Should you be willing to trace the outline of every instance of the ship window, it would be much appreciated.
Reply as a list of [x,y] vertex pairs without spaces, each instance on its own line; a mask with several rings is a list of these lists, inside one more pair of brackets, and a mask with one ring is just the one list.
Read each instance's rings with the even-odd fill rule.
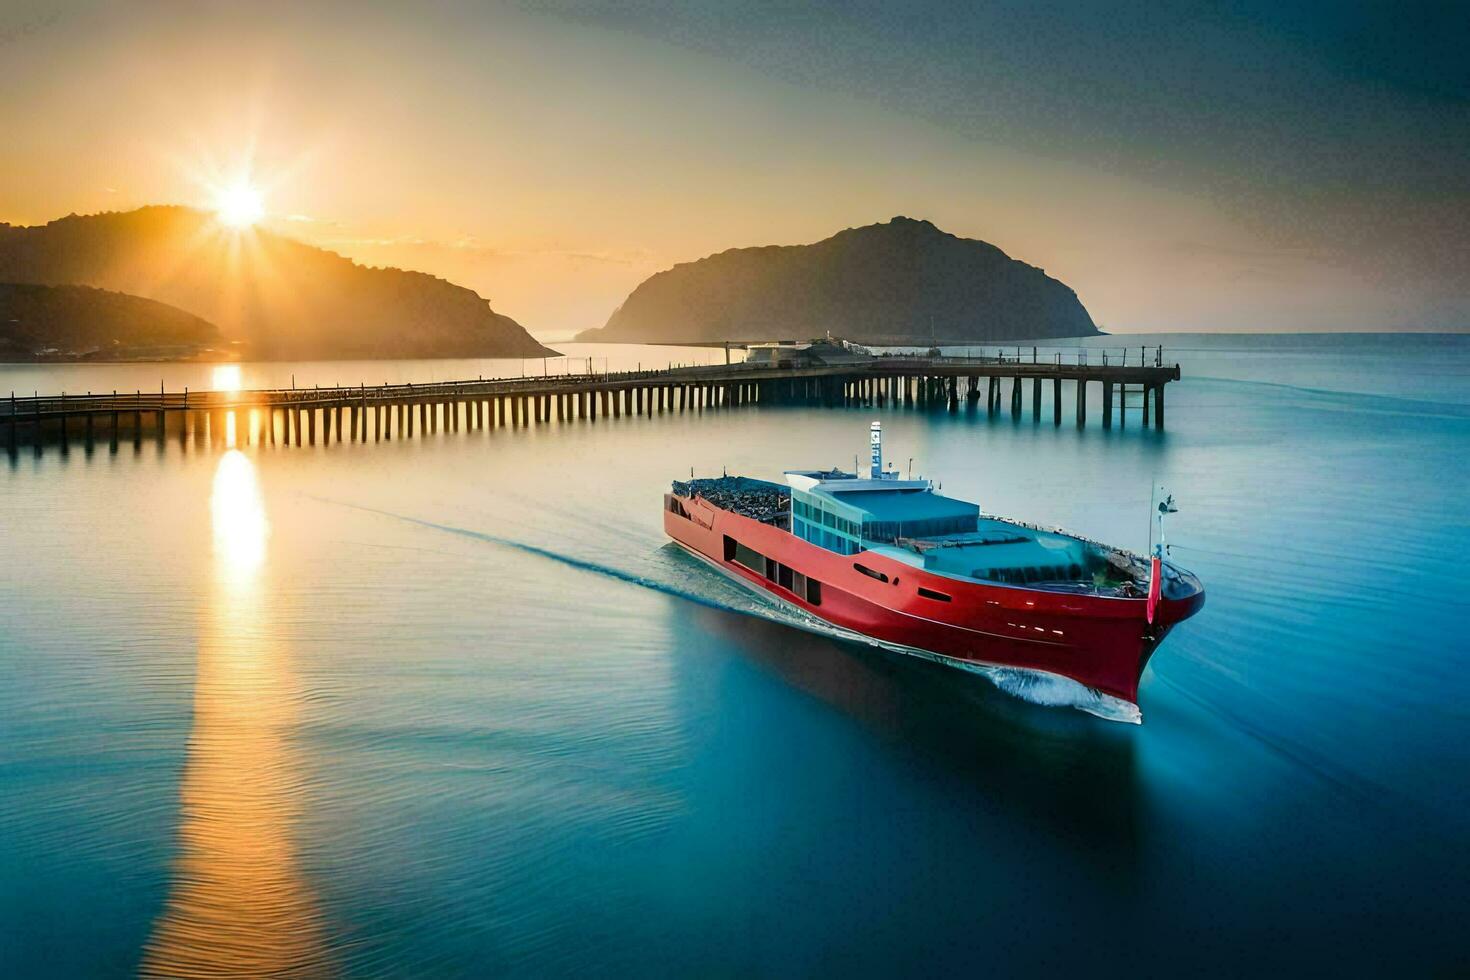
[[805,598],[807,594],[807,577],[801,573],[792,571],[790,584],[782,583],[799,597]]
[[947,594],[922,587],[918,587],[917,591],[920,596],[933,600],[947,602],[951,602],[951,596]]
[[773,560],[767,560],[765,563],[765,572],[766,576],[770,581],[775,582],[778,580],[778,574],[781,567],[780,563]]
[[806,600],[812,605],[816,606],[821,605],[822,597],[822,583],[817,580],[808,578],[806,582]]
[[788,566],[781,563],[776,566],[778,571],[777,580],[778,584],[786,589],[794,591],[793,587],[794,575],[793,570]]
[[724,561],[737,563],[762,575],[766,574],[766,560],[764,556],[727,535],[723,539]]
[[678,498],[671,495],[667,498],[669,503],[668,509],[670,512],[687,519],[689,516],[682,505]]
[[888,576],[881,572],[872,569],[859,563],[854,563],[854,568],[861,574],[885,583],[888,582]]
[[764,575],[766,571],[766,560],[764,556],[736,540],[734,547],[733,561],[759,574]]

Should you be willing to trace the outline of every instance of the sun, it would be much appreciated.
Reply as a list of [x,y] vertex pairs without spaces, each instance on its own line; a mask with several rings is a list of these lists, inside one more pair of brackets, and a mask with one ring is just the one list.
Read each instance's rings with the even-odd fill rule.
[[227,226],[243,229],[254,224],[264,216],[264,200],[262,192],[258,188],[242,182],[220,189],[215,196],[215,208],[218,219]]

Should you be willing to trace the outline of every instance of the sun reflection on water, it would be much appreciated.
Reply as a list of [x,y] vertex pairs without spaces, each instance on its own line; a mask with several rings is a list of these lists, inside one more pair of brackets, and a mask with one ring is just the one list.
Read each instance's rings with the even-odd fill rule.
[[253,585],[264,561],[269,529],[253,463],[239,450],[231,450],[223,455],[216,469],[211,496],[211,520],[216,571],[221,576],[240,586]]
[[237,976],[319,975],[331,972],[323,950],[321,923],[315,900],[297,865],[295,828],[300,806],[301,764],[291,740],[298,721],[299,694],[291,669],[291,649],[278,635],[265,594],[269,524],[254,465],[240,451],[229,451],[217,465],[210,502],[214,576],[206,597],[199,634],[193,723],[182,782],[179,851],[168,900],[148,944],[141,970],[148,976]]

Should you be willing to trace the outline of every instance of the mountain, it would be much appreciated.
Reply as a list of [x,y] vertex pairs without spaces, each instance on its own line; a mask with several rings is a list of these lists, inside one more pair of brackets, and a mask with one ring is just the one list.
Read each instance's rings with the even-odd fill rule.
[[656,274],[639,285],[601,328],[581,332],[578,341],[675,343],[813,338],[827,333],[868,344],[961,343],[1091,335],[1100,332],[1072,289],[1037,268],[1015,260],[993,245],[945,233],[929,222],[900,216],[886,223],[845,230],[816,244],[733,249]]
[[157,301],[85,286],[0,283],[0,360],[25,360],[68,357],[104,360],[193,358],[224,345],[217,327],[208,321]]
[[262,359],[331,359],[421,357],[538,357],[552,354],[511,318],[498,314],[475,292],[423,273],[361,266],[341,256],[258,228],[238,230],[223,226],[209,213],[176,206],[153,206],[131,211],[67,217],[33,228],[0,224],[0,282],[93,286],[157,300],[217,324],[227,341],[241,341],[244,356]]

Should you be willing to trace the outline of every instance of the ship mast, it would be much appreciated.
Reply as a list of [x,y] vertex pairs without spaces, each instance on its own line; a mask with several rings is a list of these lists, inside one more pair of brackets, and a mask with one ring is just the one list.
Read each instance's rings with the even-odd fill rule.
[[870,478],[874,480],[882,479],[882,443],[881,422],[876,420],[871,423],[870,432],[871,461]]
[[[1164,528],[1164,516],[1178,512],[1171,495],[1166,495],[1165,499],[1157,503],[1153,517],[1157,524],[1158,536],[1153,546],[1149,562],[1150,574],[1146,611],[1146,619],[1149,624],[1153,623],[1161,599],[1162,579],[1162,563],[1167,550]],[[1163,488],[1159,487],[1155,493],[1151,494],[1151,504],[1157,499],[1157,492],[1162,492]]]
[[1172,494],[1167,494],[1165,499],[1157,504],[1156,517],[1158,533],[1157,540],[1154,545],[1154,557],[1162,558],[1166,555],[1168,550],[1165,538],[1164,519],[1169,514],[1177,513],[1178,509],[1174,502]]

